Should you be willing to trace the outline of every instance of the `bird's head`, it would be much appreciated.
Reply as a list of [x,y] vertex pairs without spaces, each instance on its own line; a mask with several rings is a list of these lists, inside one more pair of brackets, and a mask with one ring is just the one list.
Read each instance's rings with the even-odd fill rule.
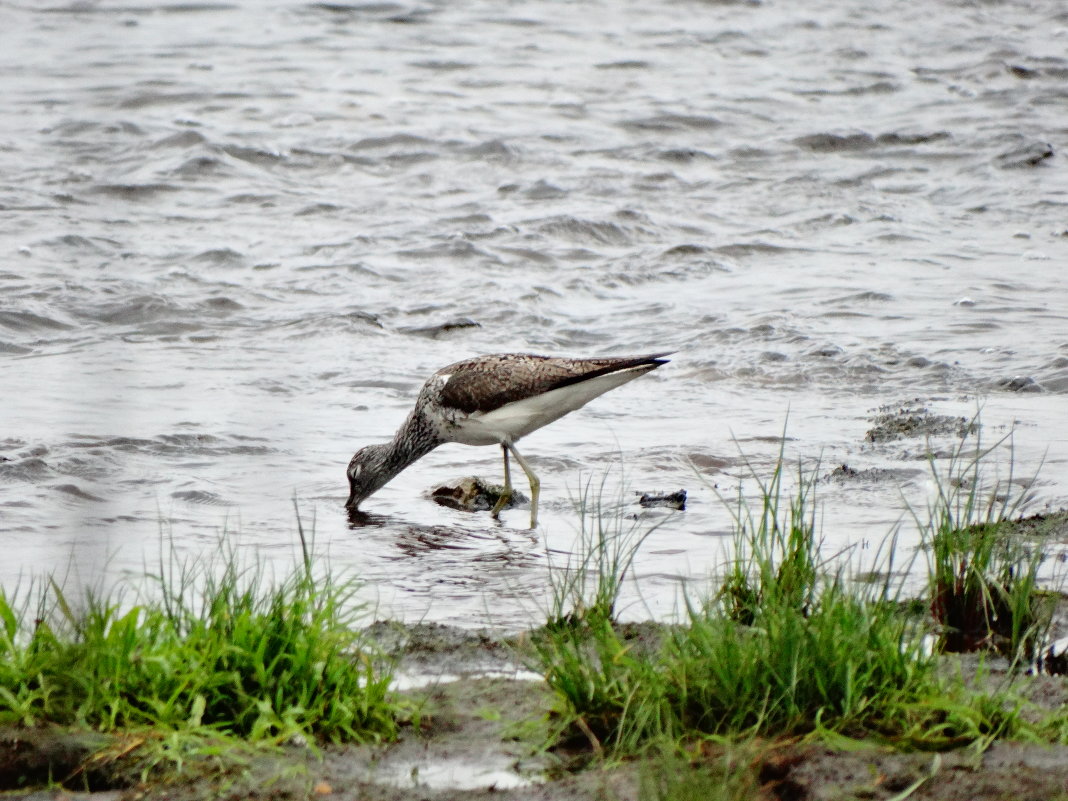
[[363,448],[355,453],[348,465],[347,476],[350,488],[350,494],[345,506],[351,509],[356,509],[360,503],[387,483],[395,471],[390,470],[387,461],[389,447],[385,445],[372,445]]

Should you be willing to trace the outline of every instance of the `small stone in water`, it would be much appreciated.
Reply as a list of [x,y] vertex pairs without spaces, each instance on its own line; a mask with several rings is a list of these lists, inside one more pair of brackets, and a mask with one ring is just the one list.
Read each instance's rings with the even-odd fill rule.
[[[430,494],[432,499],[440,505],[459,510],[472,512],[489,510],[493,508],[503,493],[503,485],[491,484],[477,477],[465,477],[451,484],[443,484],[433,489]],[[504,508],[510,508],[529,501],[526,496],[513,488],[513,494]]]
[[647,508],[662,507],[673,508],[679,510],[684,510],[687,498],[687,492],[684,488],[672,493],[635,493],[640,495],[639,504],[643,507]]

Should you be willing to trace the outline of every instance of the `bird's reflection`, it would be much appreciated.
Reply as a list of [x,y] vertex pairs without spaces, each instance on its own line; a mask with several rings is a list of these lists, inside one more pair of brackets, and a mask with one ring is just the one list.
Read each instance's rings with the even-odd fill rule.
[[[503,564],[532,563],[540,559],[541,553],[535,551],[539,544],[537,533],[529,529],[514,529],[506,527],[498,520],[487,520],[485,525],[462,526],[458,525],[421,525],[403,521],[395,517],[345,508],[349,529],[355,531],[369,529],[389,529],[394,540],[394,546],[405,555],[412,556],[437,551],[478,551],[471,557],[475,561],[497,561]],[[471,520],[481,525],[482,520]]]
[[348,518],[348,527],[351,529],[358,529],[368,527],[383,527],[389,525],[390,519],[387,515],[372,514],[350,507],[345,507],[344,510]]

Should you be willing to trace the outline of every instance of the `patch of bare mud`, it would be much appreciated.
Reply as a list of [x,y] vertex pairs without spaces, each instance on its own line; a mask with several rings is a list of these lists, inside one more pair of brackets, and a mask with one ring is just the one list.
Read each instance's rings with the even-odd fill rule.
[[926,407],[921,399],[915,399],[896,406],[885,406],[877,409],[871,425],[864,437],[867,441],[873,443],[883,443],[903,439],[948,436],[962,438],[973,430],[974,423],[965,417],[935,414]]
[[1014,534],[1024,537],[1038,538],[1056,542],[1068,542],[1068,511],[1061,510],[1059,511],[1038,513],[1012,522]]
[[895,482],[902,484],[914,476],[917,471],[912,469],[898,469],[876,468],[856,469],[847,464],[843,463],[820,477],[824,483],[847,484],[855,483],[864,484],[873,484]]
[[1068,797],[1068,748],[1015,743],[997,743],[980,756],[967,749],[943,754],[904,753],[881,749],[842,751],[816,745],[796,747],[768,758],[759,769],[767,799],[792,799],[798,801],[887,801],[906,797],[912,801],[1055,801]]
[[390,621],[378,621],[365,630],[369,641],[374,643],[394,662],[396,673],[424,682],[439,681],[444,677],[466,678],[475,675],[512,675],[522,672],[531,663],[520,645],[522,638],[489,629],[466,629],[434,623],[403,624]]

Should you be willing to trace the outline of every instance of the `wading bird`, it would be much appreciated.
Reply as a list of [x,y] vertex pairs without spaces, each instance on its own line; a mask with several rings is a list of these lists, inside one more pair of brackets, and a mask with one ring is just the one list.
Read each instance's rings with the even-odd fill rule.
[[442,368],[427,380],[416,399],[415,407],[390,442],[365,447],[355,453],[346,469],[351,492],[345,506],[353,509],[411,464],[443,443],[454,442],[470,445],[501,445],[504,462],[504,490],[491,513],[496,518],[512,496],[509,455],[513,455],[529,480],[531,491],[531,528],[536,527],[540,481],[514,444],[524,436],[585,405],[594,398],[666,363],[667,352],[648,355],[577,359],[515,353],[486,355],[464,360]]

